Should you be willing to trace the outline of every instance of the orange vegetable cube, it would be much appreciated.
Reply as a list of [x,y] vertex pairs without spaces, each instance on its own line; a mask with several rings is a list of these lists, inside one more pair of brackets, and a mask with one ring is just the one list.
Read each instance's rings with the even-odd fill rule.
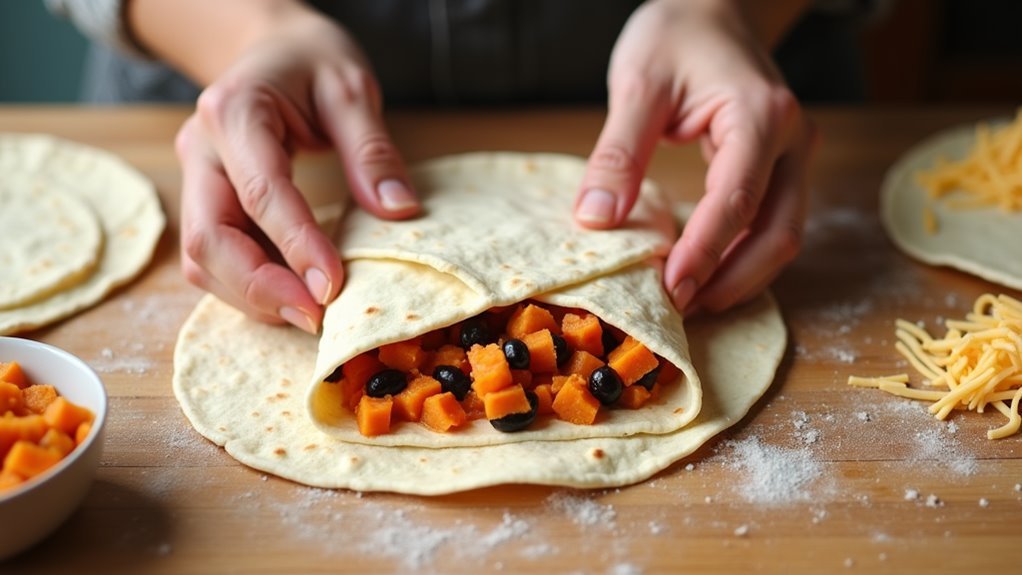
[[18,440],[4,458],[3,469],[19,475],[27,479],[35,476],[45,471],[60,461],[62,456],[58,451],[37,445],[26,440]]
[[549,329],[543,329],[529,334],[520,339],[528,347],[530,354],[530,364],[529,369],[534,373],[554,373],[557,369],[556,352],[553,341],[552,335]]
[[538,385],[532,390],[537,396],[538,402],[537,415],[546,415],[554,413],[552,408],[552,404],[554,396],[552,389],[552,384],[547,383]]
[[484,398],[488,393],[502,389],[512,384],[512,375],[504,354],[500,346],[494,343],[484,347],[477,344],[472,346],[467,355],[472,369],[472,387],[480,397]]
[[545,308],[532,304],[519,306],[507,321],[506,332],[510,338],[522,339],[529,334],[545,329],[558,334],[560,327],[550,311]]
[[630,386],[640,379],[644,375],[659,365],[657,357],[642,344],[629,335],[623,342],[608,355],[608,364],[620,377],[624,386]]
[[620,397],[618,400],[618,404],[626,408],[633,409],[637,409],[641,407],[648,401],[652,393],[640,385],[633,385],[624,388]]
[[46,424],[69,435],[74,433],[79,425],[83,422],[88,421],[92,421],[93,415],[91,411],[75,404],[62,397],[58,397],[47,407],[43,414]]
[[421,348],[421,338],[415,338],[405,341],[386,344],[378,349],[378,360],[389,368],[397,369],[406,372],[417,369],[423,364],[427,357],[427,352]]
[[344,378],[338,383],[340,390],[343,404],[351,411],[355,411],[359,403],[365,392],[364,384],[360,386],[355,380]]
[[452,428],[464,424],[467,418],[464,410],[451,391],[431,396],[424,401],[421,422],[434,431],[445,432]]
[[57,392],[54,386],[50,385],[46,385],[36,384],[23,389],[22,393],[27,410],[32,413],[41,414],[45,411],[46,407],[55,400],[57,396]]
[[12,489],[24,483],[25,479],[12,471],[0,469],[0,493],[2,493],[6,490]]
[[467,374],[471,374],[471,368],[464,349],[459,346],[453,345],[442,345],[433,352],[424,366],[423,373],[431,375],[436,367],[442,365],[448,365],[460,369]]
[[10,412],[16,415],[21,415],[25,413],[26,407],[22,389],[15,384],[3,381],[0,381],[0,415]]
[[474,390],[469,390],[462,402],[463,409],[466,413],[467,419],[472,420],[481,419],[485,417],[485,406],[482,399]]
[[20,388],[25,388],[30,385],[30,381],[18,362],[13,361],[11,362],[0,362],[0,381],[10,383]]
[[557,375],[552,376],[551,381],[551,391],[555,396],[569,380],[577,380],[577,384],[585,385],[586,381],[581,379],[577,374],[570,374],[565,376]]
[[371,397],[363,394],[356,409],[356,419],[359,431],[364,436],[370,437],[388,433],[390,429],[391,415],[393,404],[393,400],[391,396],[380,398]]
[[394,396],[394,416],[405,421],[416,422],[420,420],[425,399],[442,392],[442,387],[439,381],[429,376],[421,375],[412,379],[404,390]]
[[603,331],[599,320],[594,314],[586,314],[582,316],[569,313],[564,316],[561,324],[563,337],[571,350],[588,352],[596,357],[604,354],[602,338]]
[[531,407],[523,387],[519,385],[512,385],[512,386],[487,394],[483,399],[485,412],[487,419],[498,419],[511,414],[530,412]]
[[384,369],[384,366],[372,352],[366,352],[348,360],[342,367],[342,371],[344,378],[350,380],[352,385],[364,388],[369,379],[378,372]]
[[81,445],[86,439],[91,431],[92,427],[92,422],[82,422],[78,427],[75,433],[74,440],[76,445]]
[[[571,423],[581,425],[591,425],[595,420],[601,403],[589,392],[586,386],[578,384],[576,380],[564,385],[554,398],[551,406],[558,418]],[[573,375],[572,378],[578,377]]]
[[582,379],[587,381],[592,372],[606,363],[591,353],[583,350],[576,350],[569,358],[563,367],[564,374],[578,374]]
[[0,457],[5,456],[15,443],[20,440],[36,443],[41,439],[48,429],[46,421],[42,415],[30,415],[17,417],[10,413],[5,416],[0,417]]
[[50,428],[37,444],[41,447],[52,449],[64,457],[73,450],[75,446],[75,441],[69,435],[55,429]]

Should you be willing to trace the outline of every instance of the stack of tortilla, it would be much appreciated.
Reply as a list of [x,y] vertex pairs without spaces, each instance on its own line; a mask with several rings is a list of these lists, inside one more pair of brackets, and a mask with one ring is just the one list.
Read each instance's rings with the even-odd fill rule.
[[152,183],[124,161],[106,152],[43,135],[0,134],[0,236],[0,270],[4,270],[0,288],[0,335],[36,328],[69,316],[101,300],[110,291],[134,277],[149,261],[166,222]]
[[[353,208],[338,225],[337,241],[346,264],[347,282],[339,298],[328,307],[319,339],[290,328],[262,325],[207,295],[182,328],[175,353],[174,391],[184,411],[199,432],[251,467],[314,486],[438,494],[503,483],[529,483],[591,487],[615,486],[642,480],[690,453],[709,438],[739,420],[768,387],[785,348],[785,331],[774,301],[767,295],[728,314],[686,325],[663,290],[660,263],[677,236],[671,207],[648,181],[625,227],[611,231],[583,230],[571,222],[571,205],[585,166],[581,159],[557,155],[490,153],[440,158],[417,167],[412,176],[426,208],[421,219],[386,223]],[[454,324],[493,308],[527,300],[585,309],[632,336],[679,369],[680,374],[656,403],[636,410],[612,410],[595,425],[583,426],[552,419],[521,433],[500,433],[482,419],[450,433],[436,433],[416,424],[398,424],[389,435],[367,438],[358,434],[352,413],[332,400],[322,379],[345,361],[365,351]]]

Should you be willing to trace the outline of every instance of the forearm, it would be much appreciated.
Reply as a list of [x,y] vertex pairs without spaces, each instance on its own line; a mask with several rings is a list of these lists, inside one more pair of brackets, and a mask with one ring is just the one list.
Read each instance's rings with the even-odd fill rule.
[[271,29],[290,19],[307,17],[312,11],[298,0],[177,0],[171,3],[164,0],[126,0],[123,16],[129,32],[138,44],[185,74],[200,85],[207,85],[217,78],[251,45],[269,33]]

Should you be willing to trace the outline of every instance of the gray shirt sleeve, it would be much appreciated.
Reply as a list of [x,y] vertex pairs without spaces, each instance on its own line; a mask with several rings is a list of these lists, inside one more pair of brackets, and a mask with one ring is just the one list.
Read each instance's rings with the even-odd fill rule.
[[131,37],[123,19],[123,0],[45,0],[46,6],[53,14],[68,19],[84,34],[92,40],[110,47],[121,53],[139,58],[151,59],[144,49]]

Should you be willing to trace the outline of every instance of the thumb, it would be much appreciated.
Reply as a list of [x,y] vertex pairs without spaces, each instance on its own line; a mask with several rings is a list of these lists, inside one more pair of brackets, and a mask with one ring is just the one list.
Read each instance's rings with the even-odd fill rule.
[[658,86],[652,86],[645,80],[611,83],[608,115],[595,147],[588,160],[585,174],[575,202],[574,216],[576,221],[585,227],[605,229],[617,226],[625,219],[636,201],[644,175],[656,145],[665,129],[670,110],[669,91]]

